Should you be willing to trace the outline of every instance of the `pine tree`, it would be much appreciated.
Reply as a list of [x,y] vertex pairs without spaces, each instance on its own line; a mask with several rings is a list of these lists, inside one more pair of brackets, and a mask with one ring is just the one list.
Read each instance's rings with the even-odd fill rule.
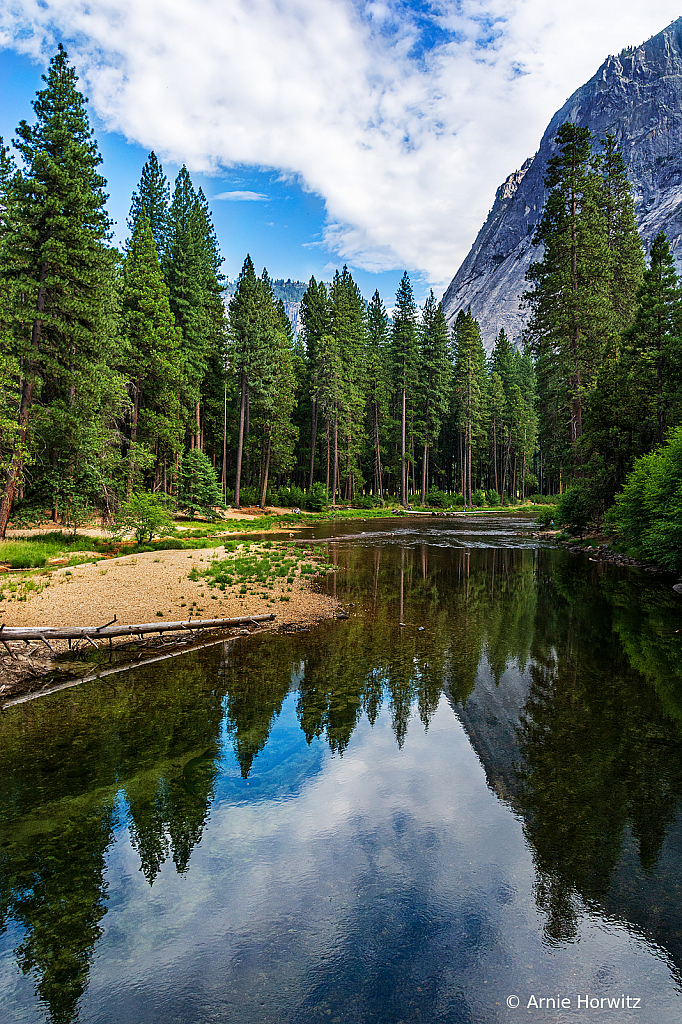
[[319,350],[321,338],[331,333],[331,311],[325,282],[317,282],[313,276],[310,281],[301,301],[300,315],[305,341],[306,357],[310,394],[311,411],[310,442],[310,459],[308,479],[308,489],[312,487],[314,476],[314,469],[317,438],[321,381],[319,362]]
[[637,227],[631,186],[627,178],[625,163],[614,135],[608,132],[600,141],[603,148],[599,164],[603,182],[602,192],[607,246],[610,257],[609,275],[611,284],[611,303],[615,317],[615,329],[620,334],[630,326],[636,309],[638,293],[642,283],[645,266],[643,247]]
[[663,443],[666,424],[666,414],[671,382],[666,377],[679,375],[679,365],[674,369],[681,310],[680,293],[672,255],[665,234],[660,231],[653,243],[650,256],[650,266],[645,272],[643,281],[637,297],[638,303],[632,326],[626,337],[626,350],[624,357],[630,380],[630,412],[641,425],[653,416],[655,423],[655,439],[659,445]]
[[452,373],[448,355],[448,330],[442,303],[436,303],[432,289],[423,310],[419,335],[420,351],[420,370],[419,397],[423,418],[423,451],[421,493],[421,502],[425,504],[428,478],[429,453],[436,443],[440,432],[442,421],[449,404]]
[[408,500],[407,417],[407,398],[413,396],[418,374],[417,313],[411,283],[408,275],[405,271],[396,294],[391,337],[391,356],[393,384],[398,397],[401,430],[400,447],[401,481],[400,488],[400,501],[406,507]]
[[[345,450],[345,471],[343,475],[347,500],[352,500],[356,487],[362,483],[359,456],[364,438],[363,420],[364,402],[364,372],[363,359],[365,351],[366,325],[366,313],[364,303],[358,287],[345,265],[341,273],[336,272],[330,292],[331,331],[337,342],[342,371],[339,394],[336,405],[343,446]],[[334,479],[340,487],[341,480],[340,467],[334,462]],[[339,458],[337,448],[335,458]]]
[[461,444],[460,464],[462,488],[465,504],[472,504],[474,458],[486,438],[486,416],[487,368],[478,324],[469,311],[460,310],[453,328],[454,366],[454,390],[457,407],[457,421],[460,432]]
[[128,463],[127,494],[131,493],[141,471],[153,465],[155,489],[161,486],[165,493],[170,489],[170,476],[181,448],[182,421],[179,400],[181,335],[170,308],[168,288],[164,281],[149,221],[143,213],[137,221],[124,263],[122,329],[126,345],[123,369],[128,377],[131,396],[131,420]]
[[110,316],[112,263],[103,244],[108,239],[110,223],[105,210],[104,180],[97,170],[101,161],[85,109],[86,101],[76,87],[77,77],[61,44],[44,77],[46,86],[32,103],[37,121],[32,127],[23,120],[18,128],[16,145],[23,164],[11,181],[16,212],[10,259],[3,265],[3,274],[11,278],[22,303],[12,320],[12,355],[19,362],[21,395],[17,412],[18,431],[4,478],[0,510],[0,536],[4,536],[14,495],[21,476],[35,403],[58,400],[70,406],[100,353],[100,339],[110,335],[106,322]]
[[159,258],[163,262],[169,223],[170,188],[162,167],[153,150],[149,155],[143,167],[137,191],[133,193],[128,221],[128,227],[132,238],[139,219],[142,215],[148,220]]
[[374,480],[373,491],[379,498],[383,498],[382,471],[382,456],[381,437],[390,423],[389,403],[390,399],[390,388],[388,358],[388,345],[389,341],[388,318],[384,304],[377,289],[367,308],[366,388],[369,417],[371,425],[373,473]]
[[545,182],[549,195],[533,241],[544,248],[543,259],[530,265],[527,278],[535,286],[524,295],[531,309],[528,331],[536,358],[554,363],[560,375],[563,393],[557,396],[560,404],[568,407],[569,437],[574,446],[582,434],[584,410],[596,377],[606,342],[616,329],[611,298],[611,258],[608,250],[602,176],[595,167],[591,150],[592,137],[589,129],[566,123],[559,128],[555,139],[560,152],[549,160]]
[[231,342],[230,356],[237,383],[239,398],[239,422],[234,505],[239,508],[245,436],[248,437],[247,413],[251,386],[259,380],[263,370],[263,353],[262,324],[260,319],[261,285],[256,276],[251,257],[247,255],[237,282],[237,287],[229,305],[229,326]]

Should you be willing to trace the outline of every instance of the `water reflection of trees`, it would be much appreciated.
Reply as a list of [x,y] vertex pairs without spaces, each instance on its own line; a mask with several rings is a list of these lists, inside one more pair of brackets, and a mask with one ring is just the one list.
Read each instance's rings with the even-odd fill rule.
[[91,685],[36,703],[0,719],[0,929],[15,921],[23,935],[15,953],[21,970],[34,976],[37,994],[58,1024],[73,1019],[106,914],[105,853],[125,823],[145,877],[152,885],[166,861],[185,872],[208,819],[223,750],[224,724],[243,779],[252,775],[290,691],[296,690],[296,714],[307,743],[324,742],[334,754],[343,755],[363,715],[374,726],[382,708],[388,710],[397,745],[404,745],[416,711],[427,729],[445,688],[453,701],[467,702],[484,658],[497,682],[510,664],[530,668],[532,685],[519,732],[521,761],[516,799],[537,864],[537,904],[547,913],[547,938],[556,943],[573,937],[577,927],[577,898],[605,901],[621,862],[624,837],[635,837],[642,872],[653,872],[682,788],[679,730],[682,720],[680,642],[669,604],[659,590],[554,554],[518,549],[441,549],[424,546],[340,549],[334,555],[341,569],[331,585],[351,612],[350,620],[325,624],[311,633],[260,637],[174,661],[163,671],[142,668],[109,686]]
[[[532,686],[519,727],[521,761],[517,807],[521,810],[538,871],[538,906],[547,914],[546,935],[554,943],[575,938],[578,919],[576,896],[618,909],[611,892],[629,835],[635,840],[642,876],[630,879],[630,888],[645,893],[645,878],[655,870],[667,831],[675,818],[682,793],[682,760],[679,718],[670,717],[682,688],[682,660],[673,647],[675,616],[659,587],[647,586],[641,579],[586,569],[584,564],[561,559],[546,576],[540,573],[536,629],[532,650]],[[669,943],[680,923],[679,919],[664,938]],[[633,891],[624,895],[623,903],[632,904]],[[644,898],[640,898],[640,918],[645,916]]]
[[165,859],[171,855],[178,871],[186,870],[193,847],[200,840],[212,797],[222,719],[221,692],[207,683],[206,663],[200,659],[184,661],[161,679],[149,668],[121,678],[115,687],[89,686],[69,691],[5,717],[0,726],[0,772],[5,783],[0,788],[0,932],[13,920],[24,934],[15,952],[21,971],[34,977],[36,992],[54,1022],[64,1024],[73,1019],[79,999],[87,985],[88,973],[106,910],[105,856],[119,826],[119,796],[127,797],[131,840],[139,855],[141,869],[151,884]]

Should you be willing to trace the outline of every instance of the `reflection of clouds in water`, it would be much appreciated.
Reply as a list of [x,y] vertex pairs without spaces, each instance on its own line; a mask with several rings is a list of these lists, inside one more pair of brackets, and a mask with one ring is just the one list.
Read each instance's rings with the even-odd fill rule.
[[[321,767],[295,798],[217,804],[185,877],[165,867],[151,890],[141,877],[135,852],[125,840],[110,853],[110,911],[104,921],[107,932],[93,971],[83,1019],[166,1021],[172,1003],[174,1020],[196,1021],[218,1012],[218,1019],[252,1022],[308,1020],[323,1007],[345,1020],[365,1020],[378,1011],[383,994],[392,1021],[419,1007],[423,1019],[492,1020],[507,992],[548,991],[611,993],[617,988],[634,993],[654,990],[658,1005],[646,1007],[638,1019],[649,1022],[673,1019],[673,994],[667,965],[622,926],[586,914],[579,925],[580,942],[547,951],[533,896],[535,875],[519,822],[487,789],[484,773],[459,722],[443,699],[426,734],[414,715],[404,749],[398,752],[386,712],[371,731],[364,718],[342,758],[323,753]],[[289,743],[296,699],[290,696],[270,738],[275,757],[280,722]]]

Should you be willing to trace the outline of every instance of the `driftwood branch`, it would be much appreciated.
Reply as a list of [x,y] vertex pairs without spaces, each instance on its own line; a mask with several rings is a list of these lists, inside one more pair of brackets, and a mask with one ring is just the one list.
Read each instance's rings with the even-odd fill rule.
[[95,638],[108,638],[132,635],[141,637],[146,633],[159,633],[173,631],[185,631],[191,634],[195,629],[218,628],[229,628],[242,625],[258,624],[275,620],[275,613],[261,615],[201,620],[199,619],[173,622],[160,622],[137,624],[110,624],[100,627],[91,626],[69,627],[14,627],[4,626],[0,631],[2,641],[21,640],[39,640],[46,643],[50,640],[71,640]]

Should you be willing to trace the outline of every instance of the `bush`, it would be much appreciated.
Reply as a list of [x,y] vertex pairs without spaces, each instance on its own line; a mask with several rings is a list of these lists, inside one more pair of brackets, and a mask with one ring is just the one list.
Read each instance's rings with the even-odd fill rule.
[[500,505],[500,497],[497,491],[491,488],[486,494],[487,504],[492,507],[496,507]]
[[478,489],[472,493],[472,505],[478,507],[485,505],[486,497],[485,493],[482,489]]
[[277,493],[277,503],[280,507],[289,508],[295,508],[293,507],[303,508],[306,496],[305,492],[299,486],[293,485],[289,488],[281,487]]
[[321,512],[328,509],[329,503],[326,487],[321,481],[316,481],[312,486],[308,492],[306,492],[304,502],[302,506],[308,511],[315,512]]
[[382,503],[380,499],[371,495],[361,495],[352,502],[352,506],[359,509],[372,509]]
[[142,492],[132,495],[131,499],[123,505],[115,521],[115,533],[119,535],[123,533],[133,532],[138,544],[142,544],[146,541],[151,541],[154,535],[162,536],[174,533],[175,529],[172,516],[172,505],[170,499],[165,495],[152,494],[148,492]]
[[565,527],[572,533],[579,533],[581,539],[590,522],[592,515],[592,504],[588,490],[585,485],[577,484],[565,490],[560,497],[556,507],[556,521],[558,525]]
[[425,504],[431,507],[444,508],[449,507],[452,503],[452,497],[442,490],[436,489],[431,489],[426,495]]
[[240,489],[240,507],[250,507],[258,504],[260,500],[260,493],[257,487],[253,486],[242,486]]
[[540,510],[537,515],[537,523],[545,528],[548,528],[552,526],[557,515],[556,507],[547,505]]
[[670,570],[682,570],[682,427],[678,427],[671,434],[667,443],[653,452],[637,460],[606,519],[630,551],[637,556],[651,560]]

